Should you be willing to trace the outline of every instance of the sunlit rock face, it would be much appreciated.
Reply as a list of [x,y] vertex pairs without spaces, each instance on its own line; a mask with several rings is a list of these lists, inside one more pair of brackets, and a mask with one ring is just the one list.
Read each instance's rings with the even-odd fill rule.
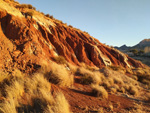
[[[130,58],[126,55],[115,49],[101,43],[96,39],[87,33],[80,30],[72,27],[73,26],[68,26],[60,21],[47,17],[36,11],[32,9],[19,9],[15,8],[15,4],[9,4],[1,0],[0,1],[0,57],[0,67],[5,68],[16,67],[23,71],[27,72],[31,72],[42,65],[43,61],[49,63],[53,57],[60,55],[64,57],[67,61],[73,64],[78,65],[82,62],[88,65],[93,66],[102,67],[112,65],[127,67],[143,67],[143,64],[141,62],[134,60]],[[30,11],[34,12],[31,19],[29,15],[27,17],[23,15],[26,11]]]

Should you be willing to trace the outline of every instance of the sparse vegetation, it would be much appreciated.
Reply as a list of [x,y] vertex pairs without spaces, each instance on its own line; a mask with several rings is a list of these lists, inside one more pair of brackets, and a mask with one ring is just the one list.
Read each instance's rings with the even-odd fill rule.
[[32,9],[36,10],[37,9],[30,4],[18,4],[20,5],[16,5],[16,8],[25,8]]
[[119,78],[115,77],[114,79],[114,83],[118,84],[123,85],[123,82],[121,78]]
[[150,74],[150,69],[149,68],[141,69],[143,68],[138,68],[133,70],[134,75],[138,81],[149,86],[150,88],[150,76],[149,72]]
[[93,72],[89,70],[84,68],[85,67],[80,67],[77,71],[77,75],[80,75],[81,77],[80,82],[83,84],[92,84],[90,83],[100,84],[101,80],[101,74],[99,73]]
[[8,73],[4,72],[1,71],[0,74],[0,83],[4,80],[8,78],[9,78],[10,75]]
[[134,86],[131,85],[129,88],[129,90],[130,94],[135,95],[139,94],[138,93],[138,89]]
[[57,63],[62,64],[66,64],[67,63],[66,59],[62,56],[56,56],[58,57],[54,57],[53,60]]
[[[9,82],[9,83],[5,84],[5,92],[0,95],[6,97],[4,98],[7,98],[0,102],[0,112],[3,113],[9,113],[28,112],[45,112],[49,113],[49,111],[56,113],[70,113],[69,105],[67,101],[62,93],[55,93],[56,97],[53,97],[51,94],[51,85],[42,74],[37,73],[29,77],[23,75],[21,76],[12,78]],[[27,104],[24,104],[23,101],[21,101],[25,96],[26,98]],[[26,77],[25,78],[25,79],[22,78]]]
[[54,19],[53,15],[46,14],[45,16],[49,18]]
[[108,98],[108,94],[104,87],[100,86],[96,84],[92,84],[91,86],[92,88],[92,93],[96,96],[101,98],[106,99]]
[[68,86],[68,87],[73,85],[74,79],[73,75],[71,73],[70,75],[66,68],[62,65],[59,65],[55,63],[51,63],[53,64],[49,65],[49,70],[46,70],[46,72],[44,72],[45,77],[51,82],[55,84],[58,84],[60,86]]
[[32,19],[34,13],[31,11],[30,12],[26,12],[25,15],[26,19],[29,15]]

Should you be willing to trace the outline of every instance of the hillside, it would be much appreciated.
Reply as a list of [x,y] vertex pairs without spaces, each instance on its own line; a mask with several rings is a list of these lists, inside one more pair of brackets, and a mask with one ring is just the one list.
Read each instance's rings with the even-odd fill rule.
[[150,68],[139,61],[132,59],[127,55],[114,48],[101,43],[95,38],[91,36],[86,32],[84,32],[79,29],[75,28],[70,25],[69,26],[61,21],[56,19],[48,14],[46,15],[36,10],[32,5],[26,4],[20,4],[13,0],[0,0],[0,74],[0,113],[29,113],[33,112],[38,113],[69,113],[73,112],[77,113],[96,112],[123,112],[121,113],[130,112],[150,112],[149,106],[150,94],[149,90],[150,86]]
[[149,47],[150,45],[150,39],[145,39],[143,40],[136,45],[132,47],[135,48],[144,49],[145,47]]
[[143,63],[150,66],[150,39],[145,39],[139,42],[139,43],[134,46],[129,47],[125,45],[124,45],[120,47],[114,47],[117,49],[127,54],[131,57],[137,60],[139,60]]
[[137,44],[133,46],[129,46],[131,47],[124,45],[123,45],[119,47],[114,47],[119,50],[123,50],[128,51],[132,49],[137,49],[144,50],[146,48],[150,47],[150,39],[144,39]]

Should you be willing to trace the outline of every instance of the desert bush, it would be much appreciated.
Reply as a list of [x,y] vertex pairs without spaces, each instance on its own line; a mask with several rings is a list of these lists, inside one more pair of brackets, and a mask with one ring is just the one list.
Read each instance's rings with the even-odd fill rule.
[[56,113],[70,113],[69,106],[69,105],[65,97],[62,93],[58,93],[55,99],[56,103],[55,106],[56,104],[55,109]]
[[67,62],[63,56],[56,56],[58,57],[54,57],[53,60],[57,63],[62,64],[66,64]]
[[19,97],[23,95],[24,91],[24,86],[23,81],[12,81],[14,82],[10,85],[12,86],[7,86],[6,89],[7,98],[13,98],[17,99]]
[[131,78],[135,80],[138,80],[138,77],[135,75],[131,75]]
[[48,14],[44,15],[47,17],[50,17],[50,15]]
[[113,87],[114,88],[118,91],[119,90],[119,86],[116,84],[114,84]]
[[126,91],[124,87],[121,87],[119,90],[120,92],[125,93],[125,91]]
[[32,9],[36,10],[37,9],[30,4],[18,4],[20,5],[16,5],[16,8],[25,8]]
[[102,84],[105,88],[109,88],[111,86],[109,82],[110,81],[104,80]]
[[[32,75],[28,77],[27,75],[25,79],[24,76],[22,76],[24,79],[21,79],[21,76],[13,78],[10,82],[8,86],[6,83],[5,90],[5,95],[2,95],[6,98],[5,100],[0,102],[0,113],[10,113],[25,112],[29,112],[27,111],[34,112],[43,112],[46,110],[50,110],[51,107],[52,113],[70,113],[69,105],[67,101],[62,93],[55,94],[56,98],[52,97],[50,89],[51,89],[51,85],[44,76],[40,73],[36,73]],[[26,101],[28,104],[23,105],[22,101],[20,101],[23,96],[23,94],[26,98]],[[17,71],[16,71],[17,73],[19,72]],[[46,112],[49,113],[49,112],[50,111]],[[30,104],[31,103],[33,104]]]
[[108,98],[108,94],[104,87],[100,86],[96,84],[92,84],[91,86],[92,90],[92,93],[96,96],[101,98],[106,99]]
[[[47,14],[45,16],[49,18],[53,19],[55,18],[51,15]],[[44,13],[43,14],[44,16]]]
[[110,66],[108,67],[115,71],[117,71],[121,68],[118,66]]
[[5,100],[3,103],[0,103],[0,113],[17,113],[16,107],[15,103],[13,99],[8,100],[10,101]]
[[2,80],[4,80],[10,77],[10,75],[6,72],[0,71],[0,83],[4,81]]
[[124,84],[123,86],[126,91],[128,91],[130,87],[129,86],[128,84]]
[[146,101],[150,102],[150,94],[147,94],[147,98]]
[[72,86],[74,82],[74,78],[72,74],[69,74],[69,73],[64,66],[56,64],[57,63],[52,63],[49,67],[50,70],[46,73],[45,72],[45,77],[51,82],[55,84],[58,84],[60,86],[68,86],[68,87]]
[[142,79],[142,83],[149,85],[150,85],[150,80],[144,79]]
[[83,74],[85,75],[80,78],[80,82],[83,84],[89,85],[89,84],[93,83],[93,78],[90,76],[86,74]]
[[117,84],[123,85],[124,84],[121,78],[116,78],[115,76],[114,81],[114,83]]
[[108,78],[108,82],[109,82],[111,86],[112,84],[113,86],[114,82],[113,78]]
[[73,28],[72,24],[71,26],[70,24],[69,27]]
[[67,65],[72,73],[75,74],[77,71],[77,66],[73,65],[74,64],[67,63]]
[[110,69],[106,67],[103,68],[99,71],[104,74],[105,77],[109,77],[112,73]]
[[51,86],[51,85],[48,81],[44,76],[45,75],[39,74],[41,73],[37,73],[33,75],[31,76],[33,77],[26,78],[25,85],[25,92],[31,94],[29,95],[33,96],[31,95],[43,98],[45,98],[45,100],[48,100],[46,101],[50,100],[49,102],[53,99],[51,98],[50,97],[50,96],[48,92],[50,92]]
[[111,93],[116,93],[117,91],[118,90],[114,87],[110,87],[109,89]]
[[50,14],[49,18],[53,19],[55,18],[51,15]]
[[138,89],[134,86],[130,85],[132,86],[129,86],[129,93],[133,95],[137,95],[138,93]]
[[70,111],[68,102],[65,97],[62,93],[57,93],[54,104],[52,105],[54,106],[48,105],[44,112],[45,113],[72,113]]
[[128,68],[126,68],[126,73],[133,74],[133,73],[132,69]]
[[33,12],[31,10],[30,12],[26,12],[27,15],[32,17],[33,16]]
[[81,77],[80,82],[84,84],[88,84],[87,85],[92,83],[99,84],[101,81],[101,76],[99,72],[93,72],[89,70],[84,68],[85,67],[80,67],[78,70],[77,75],[80,75]]
[[150,77],[149,72],[150,74],[149,69],[145,69],[137,68],[139,69],[134,69],[133,71],[135,75],[136,76],[138,81],[149,86],[150,86]]
[[81,64],[80,62],[80,67],[82,67],[91,71],[95,71],[100,69],[99,68],[94,66],[90,66],[86,64],[83,62]]

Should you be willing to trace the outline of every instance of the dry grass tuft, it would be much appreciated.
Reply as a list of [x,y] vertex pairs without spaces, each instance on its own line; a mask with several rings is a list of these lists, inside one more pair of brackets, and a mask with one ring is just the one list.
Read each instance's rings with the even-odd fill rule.
[[99,70],[99,68],[95,66],[90,66],[82,62],[81,64],[80,62],[80,67],[82,67],[90,71],[94,71]]
[[111,85],[108,80],[104,80],[102,85],[106,88],[109,88]]
[[77,71],[77,66],[73,65],[74,64],[67,63],[67,65],[72,73],[75,74]]
[[8,73],[0,71],[0,83],[4,81],[6,79],[10,77],[10,75]]
[[66,64],[67,63],[66,59],[62,56],[56,56],[58,57],[54,57],[53,59],[56,63],[61,64]]
[[53,105],[53,106],[48,105],[44,112],[45,113],[72,113],[70,111],[68,102],[65,97],[62,93],[57,93],[54,104]]
[[91,86],[92,90],[92,93],[96,96],[101,98],[106,99],[108,98],[108,94],[104,87],[100,86],[96,84],[92,84]]
[[150,104],[150,94],[147,94],[147,97],[146,102],[147,100]]
[[5,100],[4,102],[0,104],[0,113],[17,113],[16,107],[15,103],[13,99],[8,100],[10,101]]
[[70,113],[69,106],[69,105],[65,97],[62,93],[58,93],[55,99],[56,103],[55,106],[56,104],[55,109],[56,113]]
[[92,83],[96,84],[100,84],[101,82],[101,77],[102,75],[98,72],[93,72],[85,68],[81,67],[80,69],[79,67],[77,74],[81,76],[80,82],[83,84],[87,84],[87,85]]
[[119,71],[120,67],[118,66],[109,66],[109,68],[115,71]]
[[129,85],[129,90],[130,94],[135,95],[139,94],[138,93],[138,90],[135,86],[131,85],[130,87]]
[[130,90],[129,89],[129,85],[128,84],[124,84],[123,86],[126,91]]
[[108,82],[109,82],[111,86],[115,83],[114,82],[113,78],[108,78]]
[[114,79],[114,83],[121,85],[123,85],[124,84],[121,78],[119,78],[115,77]]
[[[0,106],[0,113],[8,113],[27,112],[27,111],[34,112],[41,112],[50,113],[48,112],[55,113],[70,113],[69,105],[63,94],[61,93],[56,94],[56,98],[54,98],[51,94],[51,85],[44,76],[40,73],[36,73],[32,75],[29,78],[27,75],[25,79],[23,75],[21,79],[21,75],[15,75],[20,77],[15,77],[11,79],[7,85],[5,87],[5,94],[0,95],[4,97],[5,97],[4,101],[1,101]],[[23,104],[24,100],[23,102],[22,99],[26,99],[27,104]],[[16,71],[16,73],[19,73],[19,71]],[[24,98],[25,97],[27,98]]]
[[116,93],[117,91],[118,90],[114,87],[110,87],[109,89],[111,93]]
[[51,82],[55,84],[58,84],[60,86],[65,86],[69,87],[73,85],[74,81],[74,76],[68,72],[66,68],[64,66],[56,64],[57,63],[52,63],[49,67],[49,68],[48,72],[45,73],[45,77]]
[[124,87],[121,87],[119,90],[120,92],[125,93],[125,91],[126,91]]
[[138,80],[138,77],[134,75],[132,75],[131,78],[135,80]]

